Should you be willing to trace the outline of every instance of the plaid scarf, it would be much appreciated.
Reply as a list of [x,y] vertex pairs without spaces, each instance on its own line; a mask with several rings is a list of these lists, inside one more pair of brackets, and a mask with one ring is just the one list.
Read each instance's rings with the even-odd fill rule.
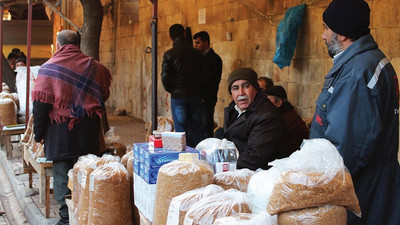
[[92,118],[97,115],[101,117],[101,114],[104,109],[104,104],[109,96],[109,89],[111,81],[111,75],[108,69],[97,61],[82,53],[78,46],[68,44],[63,46],[55,53],[51,59],[41,66],[38,72],[38,76],[35,82],[35,86],[31,93],[33,101],[39,101],[45,103],[52,104],[53,108],[49,113],[50,120],[59,123],[69,121],[68,126],[70,130],[78,123],[80,119],[87,117]]

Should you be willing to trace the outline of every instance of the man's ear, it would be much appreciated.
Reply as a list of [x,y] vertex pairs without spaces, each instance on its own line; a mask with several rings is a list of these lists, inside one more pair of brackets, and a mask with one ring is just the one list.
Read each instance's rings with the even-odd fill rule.
[[281,107],[283,103],[283,100],[279,98],[277,98],[278,100],[276,104],[277,108]]

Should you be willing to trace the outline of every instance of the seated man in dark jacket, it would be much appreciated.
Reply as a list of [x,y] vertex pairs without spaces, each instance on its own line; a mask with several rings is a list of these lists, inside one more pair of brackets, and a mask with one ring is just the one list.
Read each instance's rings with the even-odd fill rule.
[[257,80],[257,73],[253,70],[249,68],[239,68],[230,74],[228,80],[228,90],[231,94],[233,100],[224,111],[224,137],[233,142],[236,146],[239,152],[239,156],[237,164],[237,169],[246,168],[253,170],[260,168],[268,169],[268,163],[278,158],[283,157],[282,152],[283,148],[281,148],[284,131],[284,127],[282,119],[278,110],[267,98],[265,94],[260,89]]
[[282,86],[273,86],[265,91],[269,100],[278,108],[282,116],[284,122],[285,128],[285,133],[284,137],[285,141],[285,154],[289,155],[295,151],[300,149],[300,146],[303,140],[304,139],[308,139],[309,133],[305,123],[301,117],[297,113],[294,108],[288,100],[286,92]]

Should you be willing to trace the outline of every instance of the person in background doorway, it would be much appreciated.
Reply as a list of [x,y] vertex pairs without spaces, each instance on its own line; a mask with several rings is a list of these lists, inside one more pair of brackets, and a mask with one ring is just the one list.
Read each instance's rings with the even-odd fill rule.
[[273,86],[274,86],[274,84],[271,78],[265,77],[259,77],[258,80],[257,80],[262,91],[264,91]]
[[285,89],[281,86],[272,86],[265,91],[269,100],[277,107],[280,112],[282,116],[285,127],[284,143],[285,145],[285,154],[288,155],[292,154],[294,151],[299,150],[303,139],[308,139],[309,132],[304,121],[303,120],[294,109],[294,108],[288,100],[287,95]]
[[367,2],[363,0],[333,0],[323,14],[323,21],[324,31],[322,37],[326,44],[329,54],[333,59],[333,67],[325,77],[325,81],[321,92],[316,102],[316,107],[310,132],[310,138],[325,138],[334,144],[344,159],[344,163],[351,174],[363,217],[359,218],[348,212],[348,224],[355,225],[375,225],[379,224],[392,225],[400,225],[400,168],[398,160],[399,128],[399,95],[398,80],[395,70],[387,57],[382,53],[370,32],[370,9]]
[[18,58],[15,62],[15,69],[16,69],[21,66],[26,66],[26,63],[24,58]]
[[11,52],[12,53],[9,53],[7,57],[7,61],[12,70],[16,69],[15,68],[15,62],[18,57],[16,54]]
[[39,70],[34,89],[32,91],[34,126],[34,138],[36,142],[44,142],[45,159],[53,161],[52,173],[54,180],[54,192],[56,200],[60,205],[59,214],[61,218],[57,225],[69,224],[68,208],[65,202],[65,195],[72,193],[67,186],[68,180],[67,174],[79,157],[90,153],[98,155],[100,145],[99,141],[101,117],[105,102],[108,98],[110,93],[111,74],[107,68],[93,58],[82,53],[80,49],[80,34],[71,30],[63,30],[57,35],[56,44],[57,51]]
[[171,109],[174,122],[175,131],[180,132],[186,132],[186,137],[187,145],[194,148],[198,143],[204,139],[204,133],[202,128],[201,111],[201,82],[205,77],[205,60],[201,52],[196,49],[185,41],[185,28],[180,24],[174,24],[169,29],[169,34],[174,46],[165,52],[163,57],[161,77],[165,90],[171,94]]
[[268,100],[266,95],[261,90],[257,81],[257,73],[253,70],[249,68],[240,68],[233,71],[228,78],[228,90],[232,97],[232,101],[224,111],[224,137],[228,140],[233,142],[239,151],[239,157],[237,163],[237,169],[247,168],[253,170],[260,168],[264,169],[268,169],[268,163],[278,158],[286,157],[282,154],[284,149],[281,147],[283,143],[284,125],[280,114],[277,108]]
[[206,31],[202,31],[197,33],[193,36],[194,42],[194,48],[195,48],[202,52],[206,60],[208,72],[207,78],[201,80],[201,89],[202,111],[202,115],[203,127],[205,134],[205,138],[213,137],[214,123],[214,111],[217,100],[217,96],[222,72],[222,61],[219,55],[215,53],[213,49],[210,46],[210,39],[209,35]]

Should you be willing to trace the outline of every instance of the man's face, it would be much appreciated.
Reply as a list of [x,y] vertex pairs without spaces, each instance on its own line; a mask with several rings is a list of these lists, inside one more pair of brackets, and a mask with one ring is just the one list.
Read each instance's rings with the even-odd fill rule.
[[246,110],[254,100],[255,96],[256,96],[257,92],[256,88],[248,81],[246,80],[236,80],[236,81],[232,83],[231,87],[232,99],[241,110]]
[[332,58],[337,54],[344,50],[343,49],[342,45],[338,39],[338,34],[334,32],[324,23],[324,32],[322,36],[323,40],[324,39],[328,49],[328,53],[331,58]]
[[263,91],[266,90],[266,84],[265,80],[258,80],[258,82],[260,87]]
[[200,37],[199,37],[195,39],[194,40],[194,48],[195,48],[202,52],[206,51],[209,47],[209,45],[208,41],[202,41]]

